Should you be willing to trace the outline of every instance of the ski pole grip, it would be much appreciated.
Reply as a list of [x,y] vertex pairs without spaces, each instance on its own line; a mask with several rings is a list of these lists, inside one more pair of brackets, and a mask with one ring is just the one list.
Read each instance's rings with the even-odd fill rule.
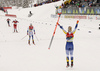
[[79,22],[79,20],[77,20],[77,25]]
[[59,25],[58,21],[57,24],[58,25]]

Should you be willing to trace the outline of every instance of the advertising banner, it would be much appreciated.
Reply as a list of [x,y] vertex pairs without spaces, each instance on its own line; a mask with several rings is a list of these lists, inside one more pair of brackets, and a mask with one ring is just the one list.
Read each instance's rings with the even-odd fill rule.
[[86,7],[82,8],[72,7],[70,8],[62,8],[62,14],[72,14],[85,15],[100,15],[100,7]]
[[68,18],[79,19],[87,19],[87,16],[82,16],[84,15],[80,16],[82,15],[65,15],[64,18]]

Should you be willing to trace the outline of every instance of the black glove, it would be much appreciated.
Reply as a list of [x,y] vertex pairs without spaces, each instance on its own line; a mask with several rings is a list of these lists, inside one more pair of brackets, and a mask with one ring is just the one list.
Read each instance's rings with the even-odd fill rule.
[[61,29],[63,29],[63,26],[60,26]]

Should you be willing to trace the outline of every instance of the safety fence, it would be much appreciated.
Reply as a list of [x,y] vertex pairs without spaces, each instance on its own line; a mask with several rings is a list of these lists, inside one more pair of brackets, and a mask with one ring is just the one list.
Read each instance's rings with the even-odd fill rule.
[[62,14],[71,14],[84,15],[100,15],[100,7],[89,7],[79,8],[75,7],[72,7],[68,8],[62,8]]

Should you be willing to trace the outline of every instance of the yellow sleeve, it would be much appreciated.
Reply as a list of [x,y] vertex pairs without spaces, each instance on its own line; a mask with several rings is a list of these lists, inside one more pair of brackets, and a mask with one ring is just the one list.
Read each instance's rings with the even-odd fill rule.
[[74,35],[78,26],[78,23],[76,23],[76,25],[73,31],[73,33]]
[[68,33],[64,30],[62,31],[66,34]]
[[72,34],[75,34],[76,30],[72,32],[74,33]]

